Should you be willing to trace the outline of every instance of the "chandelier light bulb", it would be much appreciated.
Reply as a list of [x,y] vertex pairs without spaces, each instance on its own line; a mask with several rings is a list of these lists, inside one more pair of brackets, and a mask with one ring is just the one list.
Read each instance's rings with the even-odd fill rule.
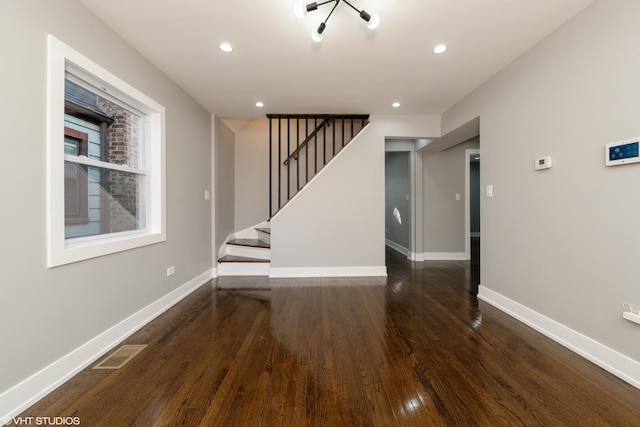
[[294,10],[295,16],[301,19],[305,17],[307,14],[307,9],[305,3],[301,1],[295,4]]
[[313,41],[317,43],[321,41],[323,37],[323,33],[326,27],[326,23],[321,23],[318,27],[318,28],[313,31],[311,35]]
[[317,43],[321,42],[323,35],[318,32],[316,28],[311,34],[311,37],[313,41]]
[[380,19],[378,15],[374,13],[375,14],[372,14],[370,19],[367,24],[367,27],[372,30],[376,29],[379,25],[380,21]]

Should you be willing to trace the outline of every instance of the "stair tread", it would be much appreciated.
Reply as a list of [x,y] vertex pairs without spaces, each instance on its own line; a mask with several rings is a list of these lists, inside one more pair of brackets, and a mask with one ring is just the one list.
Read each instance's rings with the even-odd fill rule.
[[261,240],[257,239],[234,239],[227,242],[227,244],[242,246],[270,249],[270,244]]
[[271,228],[254,228],[258,231],[263,232],[267,234],[271,234]]
[[268,263],[271,261],[267,259],[261,259],[242,256],[232,255],[226,255],[217,260],[219,261],[217,262],[243,262],[264,263]]

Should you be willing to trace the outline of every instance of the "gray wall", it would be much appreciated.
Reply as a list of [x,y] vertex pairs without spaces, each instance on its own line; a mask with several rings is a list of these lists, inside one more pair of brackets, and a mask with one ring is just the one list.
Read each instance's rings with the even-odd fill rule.
[[[410,247],[411,219],[411,187],[410,164],[410,152],[385,152],[385,223],[386,239],[396,244],[409,251]],[[393,214],[394,209],[398,210],[400,217],[399,222]]]
[[[637,311],[640,306],[640,287],[638,281],[638,255],[640,204],[638,187],[640,164],[604,167],[604,148],[607,143],[640,136],[640,86],[637,71],[640,67],[640,32],[639,28],[640,4],[637,0],[598,0],[443,115],[443,131],[447,132],[480,115],[482,143],[481,186],[493,184],[494,198],[484,198],[481,209],[482,221],[481,285],[554,320],[640,363],[639,326],[621,319],[622,303],[629,302]],[[534,158],[552,155],[553,169],[534,172]]]
[[268,206],[269,154],[269,123],[267,118],[257,118],[251,120],[236,132],[235,147],[235,231],[239,231],[265,221],[269,218]]
[[410,231],[410,244],[408,257],[413,260],[418,259],[423,251],[423,175],[422,156],[416,151],[429,144],[432,140],[423,139],[409,138],[397,139],[387,138],[385,141],[385,148],[386,152],[402,152],[409,153],[410,159],[410,178],[411,182],[410,201],[410,216],[411,220]]
[[215,247],[216,251],[220,249],[227,236],[235,231],[235,134],[221,119],[216,119],[215,127],[216,131],[215,146],[216,153],[215,158],[215,182],[216,188],[215,207],[216,213],[215,217],[216,225],[215,235],[216,243]]
[[[421,152],[423,163],[423,198],[423,216],[424,222],[423,237],[424,253],[452,253],[461,254],[465,252],[465,173],[466,163],[465,150],[479,148],[477,139],[457,145],[442,152]],[[460,200],[456,200],[456,194],[460,194]]]
[[272,220],[271,263],[273,269],[288,269],[318,267],[348,267],[355,266],[383,268],[385,264],[384,209],[384,166],[385,138],[415,138],[422,135],[440,135],[440,121],[438,116],[371,116],[369,125],[308,185]]
[[[0,334],[3,350],[0,354],[0,394],[142,308],[211,268],[211,202],[204,200],[204,190],[211,189],[211,139],[210,114],[200,106],[75,0],[3,0],[0,4],[0,53],[4,66],[0,68],[0,126],[2,137],[3,166],[0,170],[0,192],[3,198],[3,208],[0,212],[0,268],[3,274],[0,284]],[[49,32],[166,107],[167,242],[50,269],[46,269],[46,163],[46,38]],[[166,278],[166,267],[176,266],[176,275]]]
[[354,266],[381,267],[385,265],[384,252],[384,137],[374,141],[367,138],[371,128],[366,128],[352,141],[303,189],[272,219],[271,252],[271,265],[273,269],[323,267],[350,267]]

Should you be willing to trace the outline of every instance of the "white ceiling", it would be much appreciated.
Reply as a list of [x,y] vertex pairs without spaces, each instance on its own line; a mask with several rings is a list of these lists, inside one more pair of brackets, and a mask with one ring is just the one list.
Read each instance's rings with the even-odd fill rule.
[[[256,117],[271,113],[440,114],[590,4],[594,0],[349,0],[354,6],[380,16],[380,27],[374,31],[369,30],[353,9],[341,1],[327,23],[323,41],[319,45],[311,41],[310,34],[327,16],[333,4],[321,6],[302,20],[294,17],[295,0],[79,0],[207,109],[220,117]],[[232,54],[224,54],[217,48],[221,41],[229,41],[236,49]],[[448,44],[449,50],[441,55],[432,54],[432,48],[439,43]],[[260,99],[266,106],[260,110],[254,105]],[[402,104],[398,109],[390,106],[395,100]]]

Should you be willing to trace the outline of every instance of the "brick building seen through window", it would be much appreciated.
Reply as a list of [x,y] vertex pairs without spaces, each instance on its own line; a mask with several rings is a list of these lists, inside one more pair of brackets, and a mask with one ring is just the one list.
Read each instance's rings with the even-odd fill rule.
[[[65,238],[72,238],[136,230],[144,228],[140,192],[144,190],[143,177],[135,173],[118,169],[111,169],[107,166],[82,164],[78,161],[74,163],[74,157],[65,156]],[[65,80],[65,153],[109,164],[139,168],[140,152],[140,115],[117,103],[106,99],[86,88],[69,80]],[[87,135],[85,142],[78,138],[79,135]]]

